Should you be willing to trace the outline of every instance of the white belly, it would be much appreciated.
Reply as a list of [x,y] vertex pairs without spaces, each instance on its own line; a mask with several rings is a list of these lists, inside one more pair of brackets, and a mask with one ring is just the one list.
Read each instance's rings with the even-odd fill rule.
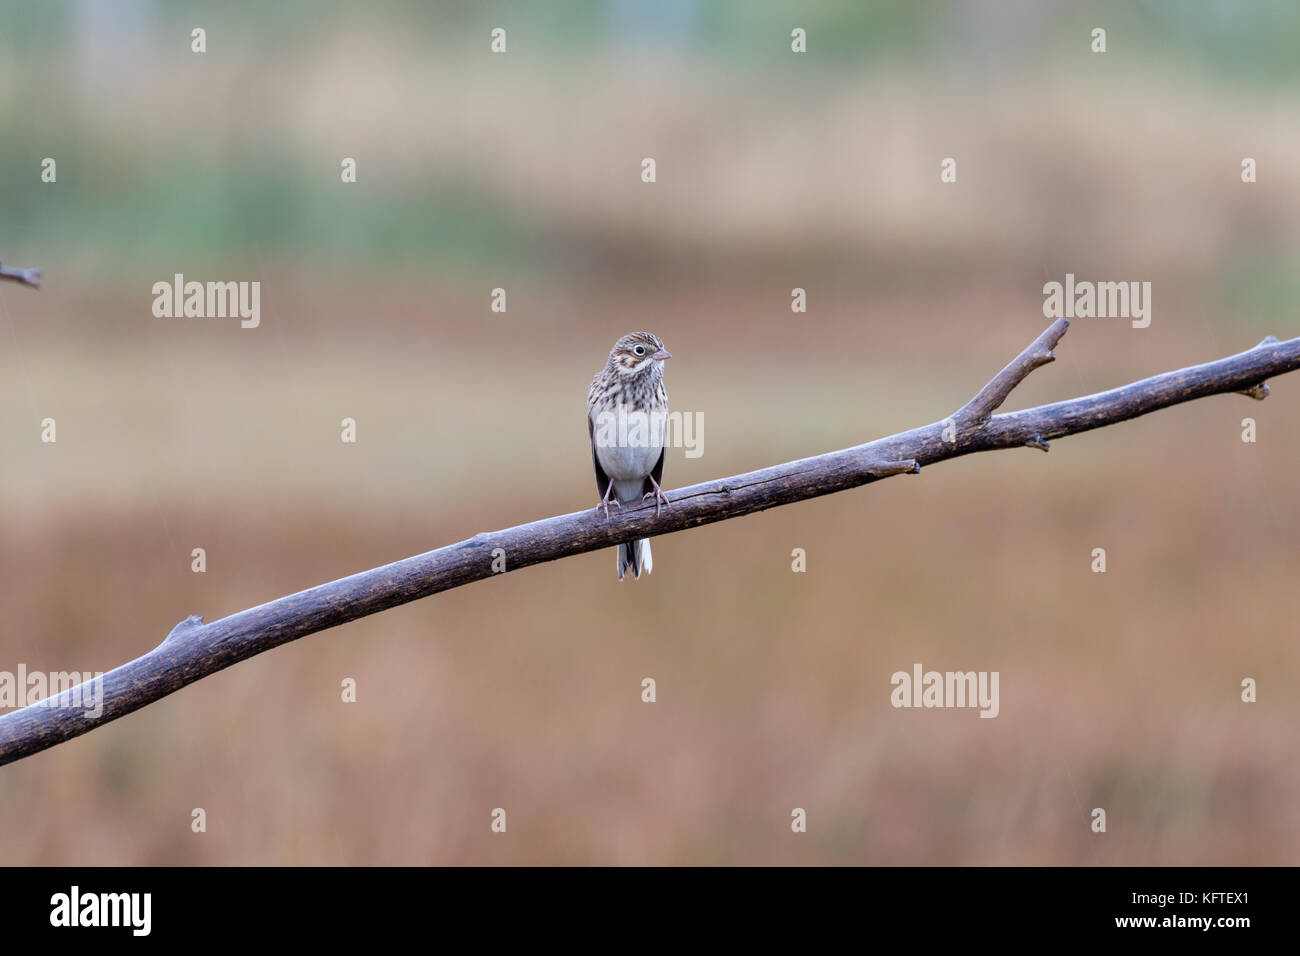
[[[664,418],[654,419],[645,411],[628,411],[625,407],[618,412],[605,417],[597,417],[594,423],[593,436],[598,461],[605,472],[615,483],[621,499],[625,487],[639,494],[641,481],[654,467],[663,449]],[[622,482],[636,482],[635,487],[623,486]]]

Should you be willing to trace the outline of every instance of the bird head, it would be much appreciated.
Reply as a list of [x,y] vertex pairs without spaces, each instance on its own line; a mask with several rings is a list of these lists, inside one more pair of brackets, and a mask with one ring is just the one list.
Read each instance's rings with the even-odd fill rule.
[[654,365],[661,371],[663,361],[672,357],[660,339],[652,333],[643,331],[626,334],[616,342],[609,356],[609,363],[622,377],[635,377],[644,373]]

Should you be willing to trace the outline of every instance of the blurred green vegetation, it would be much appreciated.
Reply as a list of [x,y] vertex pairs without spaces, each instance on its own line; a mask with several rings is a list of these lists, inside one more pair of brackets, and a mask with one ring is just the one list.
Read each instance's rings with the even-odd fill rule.
[[[7,185],[0,193],[1,254],[14,257],[19,249],[79,255],[104,278],[119,270],[114,263],[181,249],[209,264],[245,260],[250,251],[276,252],[303,262],[417,268],[429,263],[481,273],[504,264],[515,270],[551,271],[579,251],[602,249],[602,234],[549,234],[540,211],[501,194],[481,170],[432,155],[424,168],[395,172],[363,160],[364,201],[337,190],[337,168],[321,161],[318,144],[274,136],[277,118],[293,110],[293,102],[263,93],[350,29],[400,76],[403,66],[446,61],[462,72],[486,49],[490,26],[508,25],[512,56],[540,71],[562,64],[580,74],[647,49],[676,56],[685,76],[710,73],[830,90],[889,64],[954,88],[991,70],[1024,83],[1059,71],[1081,48],[1092,24],[1110,31],[1109,68],[1153,77],[1174,73],[1185,81],[1267,94],[1300,81],[1300,4],[1284,2],[1016,3],[823,3],[687,2],[426,3],[413,1],[367,4],[364,14],[343,2],[229,3],[122,0],[110,14],[92,12],[93,4],[59,1],[38,4],[4,2],[0,42],[0,174]],[[209,64],[225,62],[226,112],[212,114],[213,99],[200,97],[194,114],[143,98],[132,116],[96,123],[98,112],[129,92],[132,72],[148,63],[147,81],[200,94],[209,82],[188,57],[188,30],[197,24],[209,30]],[[809,30],[811,56],[794,64],[788,54],[789,30],[794,23]],[[59,189],[41,189],[34,172],[47,154],[59,160]],[[102,52],[126,34],[136,36],[128,58]],[[114,74],[86,80],[87,61]],[[395,87],[392,94],[417,102],[422,91]],[[1269,273],[1264,285],[1278,285],[1286,276]],[[428,90],[432,97],[460,94],[454,90]],[[503,105],[484,100],[485,114]]]

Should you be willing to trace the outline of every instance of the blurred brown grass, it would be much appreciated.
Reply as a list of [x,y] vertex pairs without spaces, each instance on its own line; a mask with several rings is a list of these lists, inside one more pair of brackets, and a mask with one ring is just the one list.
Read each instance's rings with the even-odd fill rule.
[[[232,668],[138,714],[0,773],[5,862],[1138,863],[1285,862],[1296,853],[1295,660],[1287,651],[1295,608],[1297,382],[1279,380],[1268,403],[1223,397],[1058,442],[1047,457],[1029,450],[956,460],[912,477],[660,540],[653,577],[619,586],[604,552],[510,574],[326,633]],[[350,353],[338,341],[299,351],[273,322],[256,350],[239,333],[221,342],[111,351],[67,344],[4,354],[0,375],[26,402],[5,411],[7,531],[0,554],[6,601],[2,659],[41,669],[106,669],[153,646],[185,614],[217,615],[485,530],[592,504],[581,413],[586,377],[600,361],[611,323],[594,307],[560,336],[550,315],[540,329],[485,330],[486,345],[437,348],[434,328],[395,328],[383,353]],[[775,311],[739,339],[684,315],[675,296],[641,297],[624,325],[655,324],[674,351],[669,380],[675,405],[705,414],[705,456],[669,459],[673,486],[841,446],[944,416],[1040,329],[1025,307],[987,292],[982,316],[859,325],[854,295],[821,304],[813,339]],[[1209,324],[1156,325],[1142,339],[1111,324],[1076,322],[1052,365],[1036,373],[1014,405],[1070,396],[1254,342]],[[1001,670],[1002,715],[892,710],[888,675],[917,661],[929,668]],[[312,309],[314,327],[353,337],[347,302]],[[57,446],[17,440],[47,411],[61,420]],[[699,301],[761,317],[762,303],[702,289]],[[1261,703],[1240,704],[1238,682],[1247,674],[1261,681]],[[358,417],[359,445],[338,442],[337,420]],[[488,813],[508,809],[509,839],[488,833]],[[807,839],[789,833],[792,806],[810,812]],[[1106,806],[1111,832],[1089,834],[1088,812]],[[1238,422],[1257,416],[1262,441],[1242,445]],[[1110,573],[1089,573],[1094,546],[1107,547]],[[360,702],[340,704],[340,680],[357,678]],[[189,834],[190,809],[208,811],[208,834]],[[791,548],[808,550],[808,574],[790,573]],[[207,548],[208,573],[188,570],[193,546]],[[659,683],[654,706],[638,699],[643,676]],[[604,289],[592,300],[613,310],[625,291]]]

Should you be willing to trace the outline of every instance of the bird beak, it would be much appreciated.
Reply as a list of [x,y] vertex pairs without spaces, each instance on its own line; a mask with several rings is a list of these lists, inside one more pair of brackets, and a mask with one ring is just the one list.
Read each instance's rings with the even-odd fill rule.
[[672,357],[670,352],[666,349],[661,349],[652,355],[652,359],[657,360],[664,360]]

